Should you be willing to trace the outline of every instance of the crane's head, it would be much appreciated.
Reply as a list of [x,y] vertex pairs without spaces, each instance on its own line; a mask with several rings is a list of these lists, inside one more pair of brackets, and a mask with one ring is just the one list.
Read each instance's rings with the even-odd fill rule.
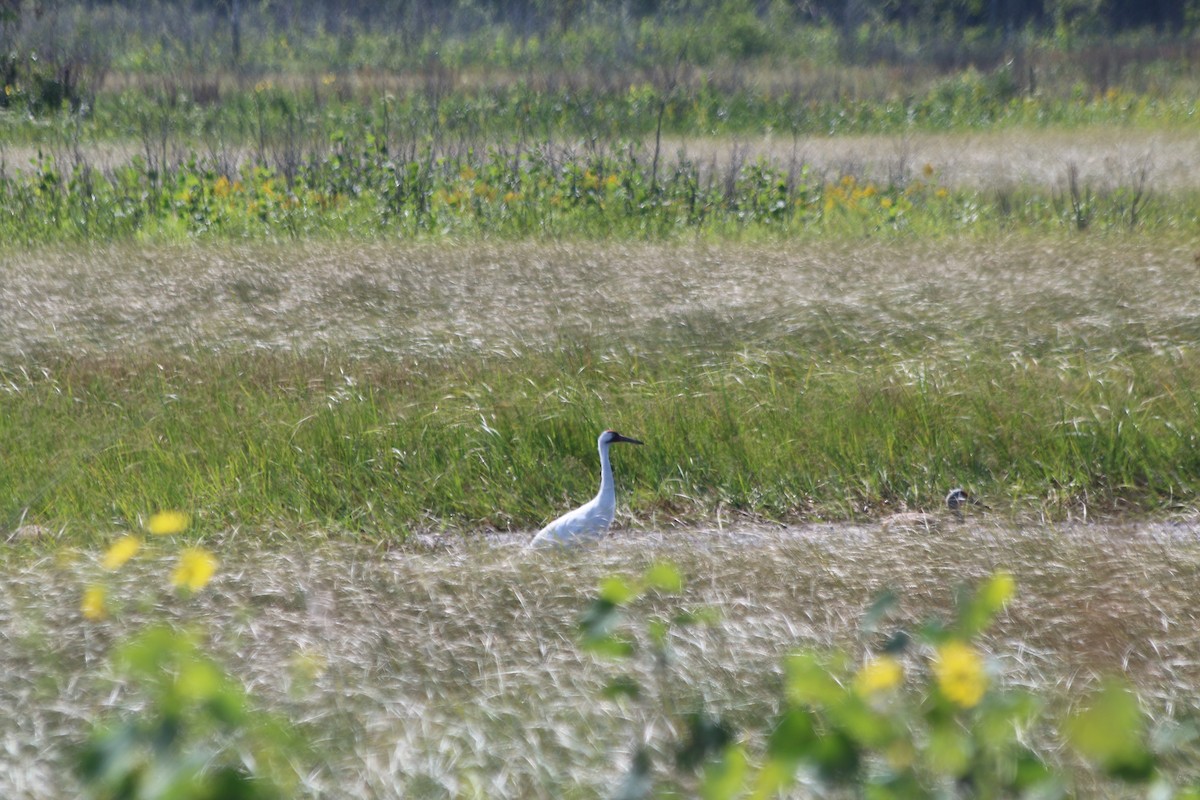
[[629,437],[627,437],[613,430],[606,430],[600,435],[599,440],[600,444],[603,445],[620,442],[642,445],[642,441]]

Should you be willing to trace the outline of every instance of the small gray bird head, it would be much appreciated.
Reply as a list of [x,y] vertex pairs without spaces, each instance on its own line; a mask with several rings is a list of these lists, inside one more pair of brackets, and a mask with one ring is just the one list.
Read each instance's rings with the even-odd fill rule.
[[945,501],[948,508],[952,511],[959,511],[964,505],[971,504],[975,504],[977,501],[970,497],[966,491],[960,487],[955,487],[947,495]]

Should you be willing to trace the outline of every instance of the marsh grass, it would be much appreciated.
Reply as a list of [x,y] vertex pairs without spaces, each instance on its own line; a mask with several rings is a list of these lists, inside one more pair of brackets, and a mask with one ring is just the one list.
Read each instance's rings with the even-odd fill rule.
[[[577,621],[601,578],[666,558],[679,564],[689,587],[680,604],[717,608],[722,622],[677,633],[667,697],[675,708],[718,707],[761,753],[761,722],[777,712],[782,656],[796,647],[836,645],[864,655],[873,642],[856,625],[876,594],[890,587],[902,596],[897,625],[947,613],[956,584],[1007,569],[1017,578],[1018,598],[983,642],[1005,679],[1038,691],[1058,714],[1109,671],[1128,674],[1160,726],[1196,711],[1195,611],[1198,375],[1194,245],[1186,236],[1083,236],[801,241],[781,245],[540,242],[441,245],[332,242],[281,245],[52,248],[3,255],[0,327],[0,505],[6,534],[39,528],[0,547],[0,667],[11,679],[0,684],[0,795],[39,797],[79,794],[68,766],[95,720],[139,714],[143,695],[108,665],[113,648],[152,624],[192,631],[259,709],[292,722],[310,747],[293,759],[293,797],[607,797],[630,761],[641,712],[601,699],[614,667],[582,653]],[[581,555],[535,555],[523,548],[534,527],[595,491],[595,433],[606,425],[640,436],[648,445],[615,454],[621,514],[611,539]],[[162,508],[187,509],[193,525],[169,544],[155,537],[117,573],[101,569],[103,548]],[[992,510],[926,525],[884,524],[894,510],[937,510],[948,485],[963,483]],[[205,546],[222,565],[204,591],[185,601],[169,582],[182,545]],[[86,623],[79,610],[85,586],[106,587],[109,618]],[[1080,796],[1121,795],[1071,762]],[[1067,761],[1050,731],[1031,731],[1039,751]],[[1170,775],[1195,781],[1194,760],[1179,759]],[[670,615],[673,601],[655,601],[648,613]],[[1096,525],[1105,514],[1141,521]]]
[[950,485],[965,485],[1002,507],[1060,517],[1133,510],[1186,510],[1195,504],[1200,373],[1190,298],[1177,289],[1195,270],[1188,252],[1161,241],[1069,238],[923,244],[853,245],[774,249],[736,246],[616,247],[601,252],[582,245],[441,248],[372,246],[361,249],[99,251],[71,266],[52,255],[10,264],[6,293],[25,309],[11,324],[1,403],[7,465],[0,492],[10,529],[23,520],[53,527],[89,520],[72,533],[86,538],[95,521],[130,526],[153,506],[188,508],[203,531],[276,522],[358,531],[387,540],[435,529],[530,529],[595,489],[594,437],[605,426],[631,431],[651,445],[617,458],[624,509],[650,527],[729,513],[783,520],[870,517],[905,508],[932,508]]
[[[1193,597],[1199,561],[1193,524],[1013,526],[980,516],[939,530],[886,529],[876,524],[619,532],[585,557],[529,553],[524,534],[468,539],[444,537],[393,549],[324,538],[297,542],[295,531],[231,531],[204,539],[226,564],[203,594],[182,603],[166,581],[173,554],[160,544],[106,580],[115,609],[110,621],[89,624],[78,617],[78,587],[98,579],[97,551],[40,547],[3,550],[0,625],[9,644],[0,656],[9,679],[0,688],[8,712],[0,721],[0,786],[7,797],[74,794],[70,771],[62,768],[86,720],[106,711],[136,710],[136,690],[102,666],[108,648],[151,623],[193,631],[260,709],[291,719],[312,747],[298,764],[294,796],[451,796],[606,797],[625,768],[638,731],[635,709],[600,697],[618,665],[583,653],[576,638],[578,619],[604,575],[638,574],[656,559],[677,562],[688,587],[682,597],[653,600],[643,611],[651,616],[704,605],[719,612],[719,623],[676,632],[666,700],[683,710],[702,702],[725,713],[759,753],[761,722],[776,713],[783,655],[797,647],[839,646],[859,656],[880,643],[857,624],[874,596],[889,587],[902,599],[888,623],[905,628],[951,613],[955,587],[1006,568],[1017,578],[1018,596],[983,641],[999,683],[1035,688],[1057,719],[1106,673],[1124,672],[1157,720],[1188,717],[1200,682]],[[1081,795],[1122,796],[1116,785],[1099,783],[1067,758]],[[1049,731],[1037,730],[1034,743],[1053,760],[1063,759]],[[1194,760],[1170,763],[1172,778],[1196,779]],[[637,663],[623,666],[645,685],[658,679]]]

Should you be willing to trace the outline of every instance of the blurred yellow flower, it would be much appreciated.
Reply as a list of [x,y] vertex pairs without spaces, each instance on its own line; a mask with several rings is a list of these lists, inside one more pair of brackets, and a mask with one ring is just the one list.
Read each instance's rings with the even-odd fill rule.
[[189,521],[188,516],[182,512],[169,510],[155,513],[150,518],[146,526],[148,531],[155,535],[172,535],[180,533],[188,527]]
[[969,645],[959,641],[951,641],[939,647],[934,660],[933,668],[938,687],[943,695],[953,703],[963,708],[972,708],[980,702],[987,687],[988,679],[984,671],[983,660],[976,650]]
[[855,691],[861,696],[868,697],[894,689],[900,685],[903,679],[903,667],[896,659],[885,655],[864,664],[854,676],[853,683]]
[[141,538],[127,534],[114,542],[105,553],[102,559],[102,566],[106,569],[112,570],[117,569],[123,565],[137,553],[141,545]]
[[84,618],[91,621],[99,621],[105,619],[107,615],[106,602],[106,592],[104,587],[94,585],[86,588],[81,604],[81,612]]
[[218,563],[215,557],[207,550],[197,547],[184,549],[172,576],[172,583],[179,588],[186,588],[193,592],[203,589],[211,579],[216,570]]

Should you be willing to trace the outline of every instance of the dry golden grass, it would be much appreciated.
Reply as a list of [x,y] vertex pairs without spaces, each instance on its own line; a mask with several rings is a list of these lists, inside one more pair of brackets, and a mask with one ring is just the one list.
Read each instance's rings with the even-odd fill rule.
[[753,342],[756,349],[799,336],[818,352],[827,347],[870,349],[926,339],[948,346],[989,344],[1035,355],[1074,353],[1083,341],[1090,348],[1166,350],[1195,337],[1195,239],[1132,234],[1126,237],[1031,237],[796,242],[770,245],[511,242],[462,245],[309,242],[291,245],[110,247],[89,250],[55,249],[0,256],[0,308],[0,357],[20,361],[36,353],[110,353],[162,349],[259,349],[393,354],[397,358],[472,353],[513,353],[591,339],[652,350],[665,344]]
[[681,153],[724,174],[731,163],[754,163],[759,157],[778,164],[807,164],[812,175],[833,181],[845,174],[882,184],[929,179],[949,188],[1001,189],[1022,186],[1059,188],[1065,178],[1068,165],[1076,166],[1080,181],[1096,188],[1137,185],[1144,169],[1146,188],[1158,191],[1175,191],[1200,187],[1200,173],[1191,167],[1200,159],[1200,140],[1189,131],[1095,126],[1080,130],[1015,128],[956,133],[915,132],[902,135],[853,135],[792,137],[785,131],[733,141],[718,139],[664,140],[663,151],[674,156]]
[[[775,707],[781,655],[798,646],[835,643],[863,653],[857,622],[875,594],[890,587],[902,596],[897,625],[950,614],[954,586],[1006,568],[1016,576],[1019,595],[985,641],[1010,682],[1037,686],[1059,708],[1104,673],[1122,671],[1132,679],[1155,714],[1189,708],[1200,690],[1200,639],[1195,602],[1200,560],[1196,523],[1056,526],[982,518],[932,531],[842,525],[615,533],[597,548],[565,556],[528,551],[525,536],[432,539],[388,551],[337,541],[256,541],[236,532],[217,543],[226,566],[204,593],[185,603],[168,592],[166,555],[138,560],[110,580],[110,597],[122,607],[107,623],[85,623],[78,614],[80,588],[99,573],[95,553],[6,551],[0,588],[0,664],[8,678],[0,686],[0,794],[8,798],[70,796],[77,790],[63,764],[91,718],[132,702],[128,689],[111,684],[102,665],[109,643],[160,617],[199,628],[261,706],[283,712],[313,738],[322,766],[304,775],[299,795],[311,797],[595,797],[605,795],[624,766],[638,713],[598,697],[619,666],[581,654],[574,627],[602,575],[639,572],[655,558],[678,562],[688,583],[680,604],[712,606],[722,623],[676,635],[670,699],[682,707],[702,697],[747,726],[759,724]],[[678,602],[665,598],[651,603],[661,611]]]

